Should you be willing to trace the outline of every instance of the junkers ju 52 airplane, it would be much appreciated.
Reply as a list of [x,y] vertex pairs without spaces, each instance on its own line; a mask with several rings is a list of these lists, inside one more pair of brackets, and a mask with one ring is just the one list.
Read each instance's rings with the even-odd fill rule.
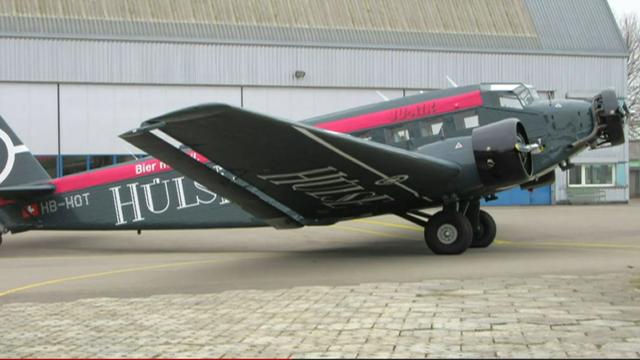
[[[610,89],[601,92],[590,101],[541,99],[532,87],[522,84],[483,84],[423,93],[294,123],[222,104],[207,104],[183,109],[143,122],[141,126],[120,136],[155,157],[55,179],[51,179],[3,120],[0,126],[0,199],[0,219],[4,233],[41,229],[54,230],[170,229],[272,226],[279,229],[333,224],[339,221],[392,213],[423,227],[427,245],[436,254],[460,254],[470,247],[487,247],[495,238],[496,226],[490,215],[480,209],[480,199],[495,199],[495,193],[515,186],[530,189],[553,182],[555,167],[570,168],[570,158],[585,149],[624,143],[623,121],[629,111]],[[430,215],[422,209],[442,206],[442,210]]]

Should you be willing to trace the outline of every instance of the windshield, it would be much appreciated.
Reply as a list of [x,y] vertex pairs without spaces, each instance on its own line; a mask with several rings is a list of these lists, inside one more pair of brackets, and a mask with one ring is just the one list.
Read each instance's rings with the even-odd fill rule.
[[519,83],[508,83],[506,84],[491,84],[488,90],[499,92],[499,96],[498,98],[500,106],[509,108],[522,109],[539,99],[538,92],[532,86]]
[[532,103],[540,97],[534,87],[523,85],[518,85],[514,90],[514,92],[521,101],[523,105],[528,105]]

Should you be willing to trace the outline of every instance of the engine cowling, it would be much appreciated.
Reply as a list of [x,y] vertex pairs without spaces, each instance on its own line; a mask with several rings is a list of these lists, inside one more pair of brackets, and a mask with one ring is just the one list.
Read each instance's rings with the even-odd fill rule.
[[624,128],[624,119],[626,115],[626,111],[619,105],[617,97],[613,90],[605,90],[593,98],[593,110],[599,121],[598,122],[605,125],[603,130],[601,131],[600,136],[603,139],[604,143],[609,143],[613,146],[625,143]]
[[516,144],[525,145],[529,143],[524,127],[517,118],[509,118],[480,127],[475,128],[472,133],[472,142],[475,161],[480,178],[484,185],[497,188],[506,187],[523,183],[529,180],[532,174],[532,162],[531,153],[518,151]]

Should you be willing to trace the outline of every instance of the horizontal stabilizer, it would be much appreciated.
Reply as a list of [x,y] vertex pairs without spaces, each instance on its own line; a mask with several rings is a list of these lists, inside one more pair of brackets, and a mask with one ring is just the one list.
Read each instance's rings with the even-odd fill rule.
[[38,184],[34,185],[21,185],[0,187],[0,198],[5,199],[27,199],[36,198],[42,196],[49,195],[55,191],[55,185],[51,184]]

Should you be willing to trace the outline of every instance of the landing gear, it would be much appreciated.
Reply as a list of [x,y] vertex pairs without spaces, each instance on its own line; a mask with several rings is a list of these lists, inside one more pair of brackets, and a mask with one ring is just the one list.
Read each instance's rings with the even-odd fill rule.
[[486,211],[480,210],[480,200],[471,200],[466,206],[465,215],[469,220],[473,229],[473,238],[470,247],[475,248],[486,248],[492,243],[496,235],[497,230],[495,221],[493,219]]
[[436,254],[442,254],[451,255],[463,253],[471,244],[473,237],[473,230],[469,221],[462,213],[442,211],[435,214],[428,222],[424,233],[427,246]]
[[452,203],[445,205],[443,210],[432,215],[417,211],[411,211],[399,216],[424,227],[425,241],[430,250],[436,254],[454,255],[463,253],[468,247],[476,248],[487,248],[493,241],[496,234],[496,223],[488,213],[480,209],[480,201],[476,199],[469,201]]
[[492,244],[492,243],[495,238],[497,230],[496,224],[492,217],[486,211],[480,210],[478,215],[478,225],[474,232],[474,238],[472,242],[470,247],[475,248],[485,248]]

